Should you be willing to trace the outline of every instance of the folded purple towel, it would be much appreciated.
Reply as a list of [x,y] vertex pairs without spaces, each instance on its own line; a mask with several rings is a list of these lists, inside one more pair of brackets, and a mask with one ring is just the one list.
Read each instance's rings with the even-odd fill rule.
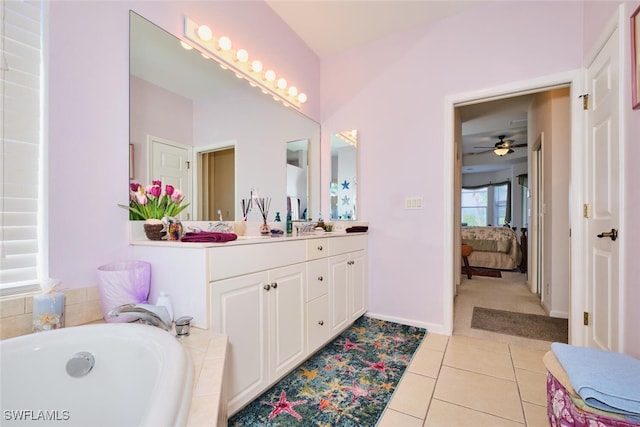
[[233,233],[213,232],[207,232],[204,231],[200,232],[187,232],[182,236],[181,241],[186,242],[223,242],[232,241],[237,239],[237,235]]
[[347,233],[360,232],[367,232],[368,230],[368,226],[354,226],[350,227],[345,230]]

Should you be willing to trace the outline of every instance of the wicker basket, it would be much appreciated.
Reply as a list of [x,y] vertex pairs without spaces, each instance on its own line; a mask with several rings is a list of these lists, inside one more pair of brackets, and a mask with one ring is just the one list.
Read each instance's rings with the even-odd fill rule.
[[144,223],[144,230],[146,235],[149,240],[161,240],[164,235],[167,234],[163,231],[164,225],[162,224],[150,224]]

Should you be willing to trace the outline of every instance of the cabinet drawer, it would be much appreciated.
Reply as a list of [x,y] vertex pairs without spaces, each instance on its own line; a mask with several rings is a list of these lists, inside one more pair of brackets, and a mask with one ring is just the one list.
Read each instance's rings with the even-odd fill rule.
[[307,354],[312,353],[324,345],[331,336],[331,331],[329,319],[329,300],[327,294],[308,303],[307,304],[306,326],[307,328]]
[[307,260],[311,260],[321,258],[328,256],[328,238],[319,238],[317,239],[308,239],[306,243],[307,243]]
[[343,236],[331,238],[329,242],[329,255],[334,255],[357,251],[360,250],[367,250],[367,235],[354,235],[352,236]]
[[306,301],[310,301],[318,297],[327,293],[328,287],[329,272],[327,259],[318,259],[307,263],[307,280],[306,282],[307,286]]
[[305,242],[300,240],[283,242],[261,243],[209,248],[209,281],[213,281],[285,266],[305,261]]

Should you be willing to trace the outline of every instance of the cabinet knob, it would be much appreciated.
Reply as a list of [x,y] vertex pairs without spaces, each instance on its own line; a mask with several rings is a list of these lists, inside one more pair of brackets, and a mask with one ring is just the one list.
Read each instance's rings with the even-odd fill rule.
[[321,245],[320,244],[317,248],[318,251],[322,251],[323,250],[323,246]]
[[352,260],[353,261],[348,261],[347,263],[348,265],[352,265],[356,262]]
[[324,324],[324,321],[322,320],[321,320],[317,323],[321,326],[325,325]]
[[269,291],[271,287],[269,284],[265,284],[263,288],[265,289],[263,290]]
[[317,280],[321,282],[323,281],[323,276],[318,276]]
[[271,284],[271,287],[274,289],[276,289],[278,286],[277,282],[275,282]]

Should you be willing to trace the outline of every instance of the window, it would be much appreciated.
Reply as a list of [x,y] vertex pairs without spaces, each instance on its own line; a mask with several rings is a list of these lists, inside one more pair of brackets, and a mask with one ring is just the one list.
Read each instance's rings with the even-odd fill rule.
[[496,225],[500,226],[511,222],[511,211],[510,182],[501,182],[503,183],[490,184],[479,186],[462,188],[461,203],[462,212],[461,213],[462,223],[468,226],[479,226]]
[[508,189],[506,184],[493,187],[493,200],[494,204],[493,215],[493,225],[503,225],[508,222],[510,222],[506,220],[507,208],[507,193]]
[[462,222],[469,226],[487,226],[488,188],[488,186],[475,189],[462,189],[461,205],[462,207]]
[[42,111],[43,43],[42,34],[44,3],[40,1],[2,1],[2,31],[0,36],[1,60],[2,145],[1,149],[2,179],[0,186],[0,293],[4,294],[35,289],[39,289],[42,278],[42,238],[39,226],[41,221],[42,179]]

